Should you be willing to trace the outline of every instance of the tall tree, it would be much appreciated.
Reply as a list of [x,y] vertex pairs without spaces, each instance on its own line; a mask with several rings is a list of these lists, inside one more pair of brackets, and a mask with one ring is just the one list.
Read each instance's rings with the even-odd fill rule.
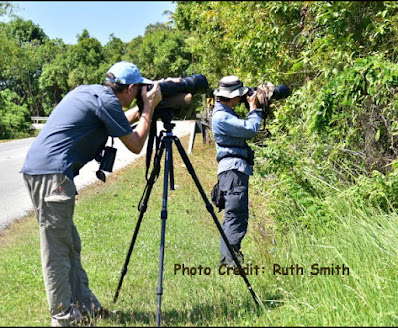
[[147,26],[144,37],[139,37],[133,40],[127,46],[127,54],[126,59],[130,60],[136,64],[144,74],[153,79],[158,79],[170,76],[185,76],[191,60],[191,54],[185,41],[187,36],[186,33],[176,30],[167,25],[158,23]]
[[38,84],[38,78],[40,77],[43,58],[40,58],[40,47],[48,38],[42,29],[31,21],[26,21],[18,17],[15,17],[7,23],[0,23],[1,37],[3,40],[1,48],[3,56],[3,68],[0,74],[0,78],[3,82],[3,86],[15,92],[19,95],[18,100],[27,104],[33,115],[41,115],[41,109]]
[[77,44],[70,47],[68,53],[68,65],[69,69],[68,80],[68,85],[71,89],[83,84],[101,83],[103,76],[103,72],[99,71],[99,67],[104,60],[103,49],[101,43],[95,38],[91,37],[85,28],[82,33],[78,38]]

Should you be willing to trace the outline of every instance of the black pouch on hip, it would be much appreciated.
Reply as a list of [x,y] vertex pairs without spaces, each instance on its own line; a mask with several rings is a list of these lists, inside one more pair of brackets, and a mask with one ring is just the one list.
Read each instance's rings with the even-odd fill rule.
[[214,205],[219,208],[219,212],[221,212],[221,210],[225,209],[225,201],[224,194],[221,190],[219,185],[219,181],[217,181],[217,182],[214,186],[211,192],[211,199]]
[[104,171],[108,172],[112,172],[117,150],[116,148],[113,148],[114,141],[112,137],[112,145],[111,147],[107,146],[102,149],[99,155],[97,155],[96,159],[100,164],[99,170],[96,173],[97,178],[104,182],[106,182],[106,177]]

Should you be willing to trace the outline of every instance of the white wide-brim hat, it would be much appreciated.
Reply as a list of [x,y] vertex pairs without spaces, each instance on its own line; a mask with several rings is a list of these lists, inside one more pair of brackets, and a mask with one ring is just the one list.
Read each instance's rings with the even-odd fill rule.
[[242,82],[241,82],[237,76],[226,76],[221,79],[219,83],[219,88],[217,89],[213,92],[215,96],[219,96],[231,99],[232,98],[234,98],[238,96],[242,96],[247,93],[249,89],[246,86],[245,88]]

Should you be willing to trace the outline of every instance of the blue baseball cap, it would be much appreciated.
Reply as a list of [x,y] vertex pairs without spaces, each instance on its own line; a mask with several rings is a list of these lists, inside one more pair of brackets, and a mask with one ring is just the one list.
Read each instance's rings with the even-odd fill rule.
[[122,61],[115,64],[109,69],[107,73],[111,73],[116,77],[112,79],[107,77],[105,78],[112,82],[122,84],[139,84],[137,83],[146,84],[153,84],[154,82],[141,76],[140,72],[136,65],[127,61]]

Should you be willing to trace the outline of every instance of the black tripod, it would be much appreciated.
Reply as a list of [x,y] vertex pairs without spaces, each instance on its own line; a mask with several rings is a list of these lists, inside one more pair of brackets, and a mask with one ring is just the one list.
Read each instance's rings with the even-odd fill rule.
[[[171,120],[163,121],[165,130],[160,132],[160,141],[157,146],[154,158],[154,167],[149,178],[140,202],[139,207],[140,213],[124,265],[121,272],[121,277],[113,301],[116,303],[119,293],[129,262],[143,217],[146,210],[149,197],[154,183],[160,172],[160,162],[164,151],[166,148],[164,173],[163,200],[161,214],[161,235],[160,250],[159,269],[157,293],[157,298],[158,302],[157,309],[157,325],[160,326],[161,318],[161,305],[163,290],[163,276],[164,256],[165,236],[167,213],[168,184],[170,176],[171,189],[174,190],[174,178],[172,158],[172,142],[174,141],[187,169],[192,177],[206,205],[206,208],[212,216],[215,223],[229,251],[232,255],[234,261],[239,270],[243,273],[243,269],[232,248],[214,212],[213,206],[210,203],[196,175],[192,165],[178,137],[173,135],[172,130],[176,124],[171,124]],[[259,305],[257,297],[252,288],[246,276],[247,275],[241,274],[256,304]]]

